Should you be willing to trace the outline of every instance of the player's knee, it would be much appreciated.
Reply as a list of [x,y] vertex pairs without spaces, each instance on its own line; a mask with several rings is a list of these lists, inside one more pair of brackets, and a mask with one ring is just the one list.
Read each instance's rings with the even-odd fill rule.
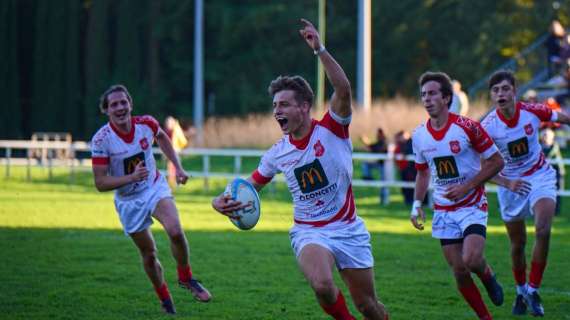
[[330,279],[318,279],[320,280],[315,280],[311,282],[311,285],[316,295],[322,298],[326,299],[334,296],[335,291],[335,287],[334,282]]
[[472,270],[476,269],[481,266],[482,262],[483,264],[483,257],[477,254],[468,254],[463,256],[463,262],[466,267],[468,270]]

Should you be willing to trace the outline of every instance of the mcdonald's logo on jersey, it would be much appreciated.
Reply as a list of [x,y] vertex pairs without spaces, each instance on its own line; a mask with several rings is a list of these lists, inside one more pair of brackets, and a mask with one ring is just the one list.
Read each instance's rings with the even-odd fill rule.
[[143,162],[144,164],[144,152],[140,152],[130,157],[124,159],[123,162],[125,176],[126,175],[133,173],[135,169],[139,162]]
[[309,193],[323,188],[329,184],[328,179],[318,158],[311,163],[294,169],[295,176],[302,192],[305,193]]
[[437,157],[433,159],[436,167],[437,173],[438,178],[443,179],[448,179],[455,178],[459,177],[459,173],[457,165],[454,156],[445,156],[443,157]]
[[528,154],[529,152],[528,141],[527,137],[522,137],[522,138],[512,141],[507,144],[508,148],[509,155],[513,158],[517,158]]

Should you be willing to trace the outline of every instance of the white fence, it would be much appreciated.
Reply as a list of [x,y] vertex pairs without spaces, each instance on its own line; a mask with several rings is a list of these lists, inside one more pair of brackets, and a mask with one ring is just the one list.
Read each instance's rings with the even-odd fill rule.
[[[36,166],[47,167],[51,179],[53,167],[67,167],[70,171],[70,179],[72,180],[76,171],[90,169],[91,163],[89,158],[79,159],[74,156],[79,152],[90,152],[89,144],[85,142],[75,142],[69,143],[65,142],[49,141],[36,142],[27,140],[0,140],[0,151],[5,150],[4,157],[0,158],[0,165],[5,167],[4,177],[9,178],[11,166],[27,166],[27,179],[31,180],[31,167]],[[247,157],[260,158],[266,150],[238,149],[222,149],[188,148],[180,153],[181,157],[188,156],[202,156],[202,171],[187,171],[194,177],[203,178],[206,188],[209,178],[217,178],[221,177],[230,179],[239,176],[244,177],[250,174],[241,172],[242,166],[242,159]],[[385,180],[371,180],[353,179],[353,186],[382,187],[395,187],[414,188],[414,183],[396,179],[396,168],[395,161],[404,157],[391,153],[380,154],[355,152],[352,160],[360,160],[369,161],[384,160]],[[211,157],[233,157],[233,172],[210,172]],[[49,156],[57,150],[68,150],[67,154],[72,155],[70,159],[59,159]],[[32,158],[30,155],[36,150],[41,150],[41,154],[48,154],[47,159]],[[24,157],[13,157],[14,150],[24,150],[28,156]],[[565,189],[558,192],[562,196],[570,196],[570,190]],[[486,191],[496,192],[496,187],[488,184]],[[161,156],[160,149],[154,148],[154,152],[157,156]],[[570,159],[563,159],[564,166],[570,165]],[[284,181],[280,174],[275,181]],[[413,156],[406,156],[407,160],[413,161]]]

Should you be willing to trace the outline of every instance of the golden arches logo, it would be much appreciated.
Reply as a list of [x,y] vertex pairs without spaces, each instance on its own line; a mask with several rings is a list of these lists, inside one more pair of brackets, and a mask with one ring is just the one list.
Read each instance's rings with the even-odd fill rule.
[[437,164],[437,168],[439,175],[456,175],[457,173],[455,169],[455,167],[451,160],[442,160]]
[[302,172],[301,175],[302,188],[305,189],[307,186],[307,179],[309,183],[311,185],[315,185],[317,179],[319,183],[323,183],[323,178],[317,169],[313,168],[311,168],[307,170]]
[[524,140],[512,145],[511,146],[511,153],[513,156],[522,155],[528,153],[528,147]]
[[127,173],[129,174],[134,172],[136,167],[142,160],[138,158],[135,158],[128,161],[127,166]]

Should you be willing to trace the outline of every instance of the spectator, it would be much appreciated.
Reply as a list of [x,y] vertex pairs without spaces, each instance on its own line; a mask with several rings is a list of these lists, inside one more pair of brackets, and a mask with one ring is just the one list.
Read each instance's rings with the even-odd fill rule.
[[[564,185],[565,169],[563,161],[563,158],[559,144],[555,141],[555,133],[551,128],[546,128],[541,131],[540,140],[542,151],[550,162],[556,173],[556,186],[557,190],[564,190]],[[560,211],[561,197],[557,195],[555,214],[558,215]]]
[[[375,153],[387,153],[387,146],[386,137],[383,130],[378,127],[376,137],[376,142],[372,143],[367,136],[361,136],[360,139],[366,147],[368,152]],[[364,180],[373,180],[373,169],[377,169],[379,173],[379,178],[382,182],[386,179],[383,160],[378,160],[376,161],[366,161],[362,163],[362,172]],[[389,204],[389,189],[386,187],[381,187],[379,196],[380,200],[380,204],[385,205]]]
[[461,83],[457,80],[452,80],[453,92],[453,96],[451,105],[449,111],[457,114],[462,116],[466,116],[468,112],[469,108],[469,101],[467,96],[465,92],[461,88]]
[[[396,133],[395,138],[395,148],[394,153],[396,157],[396,164],[398,167],[400,173],[400,177],[402,181],[415,181],[416,173],[417,172],[413,161],[409,161],[404,158],[407,156],[413,154],[412,143],[410,133],[402,130]],[[401,189],[404,199],[405,205],[412,205],[414,200],[414,188],[406,188],[402,187]]]
[[[165,120],[165,131],[172,142],[172,145],[177,155],[183,149],[188,145],[188,141],[182,129],[178,120],[173,117],[169,116]],[[167,159],[167,167],[168,183],[172,190],[177,186],[175,173],[176,169],[173,163]]]
[[547,49],[547,62],[549,77],[551,77],[558,73],[561,68],[565,60],[561,53],[567,50],[568,45],[566,41],[566,33],[564,28],[560,22],[554,19],[551,24],[548,37],[545,44]]
[[562,90],[562,92],[554,97],[557,103],[563,106],[567,106],[568,104],[567,102],[570,97],[570,65],[566,64],[562,75],[555,77],[548,83]]

